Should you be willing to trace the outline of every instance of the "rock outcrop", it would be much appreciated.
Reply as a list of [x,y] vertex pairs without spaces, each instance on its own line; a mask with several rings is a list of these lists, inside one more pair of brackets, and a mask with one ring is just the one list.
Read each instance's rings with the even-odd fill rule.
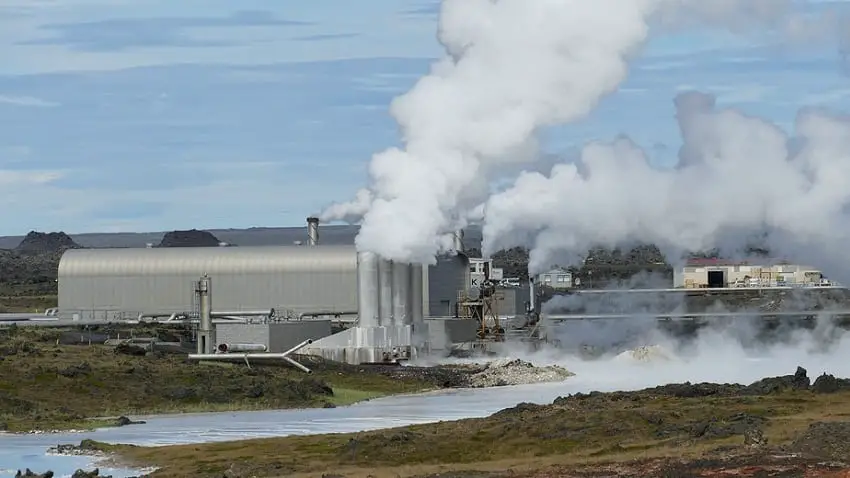
[[217,247],[221,244],[218,238],[210,232],[194,229],[189,230],[179,230],[166,233],[157,247]]

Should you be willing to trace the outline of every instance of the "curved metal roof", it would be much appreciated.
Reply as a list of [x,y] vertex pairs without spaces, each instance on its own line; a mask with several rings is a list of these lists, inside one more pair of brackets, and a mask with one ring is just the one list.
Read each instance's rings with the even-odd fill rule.
[[65,252],[60,260],[58,271],[59,277],[85,276],[110,276],[188,274],[304,272],[328,272],[357,270],[356,250],[354,246],[329,246],[304,246],[207,247],[88,249],[72,249]]

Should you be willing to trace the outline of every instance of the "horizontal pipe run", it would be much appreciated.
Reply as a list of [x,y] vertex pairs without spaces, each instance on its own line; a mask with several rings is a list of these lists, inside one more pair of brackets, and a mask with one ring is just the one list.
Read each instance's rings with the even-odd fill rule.
[[306,317],[335,316],[353,316],[358,315],[358,311],[333,311],[328,310],[324,311],[311,311],[299,313],[298,318],[299,320],[303,320]]
[[239,317],[258,316],[270,316],[274,315],[271,309],[264,310],[256,310],[234,311],[211,311],[210,314],[213,317],[235,316]]
[[310,369],[296,362],[288,357],[284,354],[280,353],[221,353],[217,354],[189,354],[187,358],[191,360],[208,360],[231,361],[247,361],[251,359],[275,359],[284,361],[293,365],[307,373],[313,373]]
[[850,310],[809,310],[805,311],[751,311],[729,312],[683,313],[644,313],[622,314],[553,314],[544,316],[544,320],[555,322],[587,320],[626,319],[654,318],[663,319],[721,318],[772,317],[807,317],[830,316],[850,316]]
[[246,352],[266,352],[267,349],[266,345],[257,343],[222,343],[218,345],[217,350],[221,353]]

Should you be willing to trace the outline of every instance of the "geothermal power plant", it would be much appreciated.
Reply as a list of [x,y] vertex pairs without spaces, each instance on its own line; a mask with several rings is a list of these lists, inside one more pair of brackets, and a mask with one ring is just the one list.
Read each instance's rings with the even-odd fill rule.
[[[456,233],[453,249],[429,265],[394,262],[351,245],[322,244],[319,220],[311,216],[307,221],[304,245],[149,248],[75,249],[65,251],[58,268],[59,304],[45,316],[1,318],[0,324],[23,323],[28,325],[55,326],[150,322],[189,325],[197,342],[192,360],[280,359],[304,368],[290,358],[290,354],[308,354],[351,364],[394,363],[429,356],[441,358],[458,349],[499,351],[504,346],[572,343],[571,326],[577,322],[630,320],[636,317],[695,322],[752,315],[773,320],[808,319],[825,313],[850,318],[850,310],[802,301],[795,305],[789,298],[805,285],[807,291],[834,296],[833,304],[847,303],[845,289],[825,282],[818,272],[802,266],[760,267],[714,263],[692,264],[673,276],[674,288],[612,291],[577,287],[568,271],[558,269],[537,276],[525,287],[499,280],[501,271],[486,260],[465,255],[462,230]],[[729,299],[748,304],[749,310],[718,310],[715,301]],[[543,305],[539,294],[542,288],[560,293]],[[777,306],[774,295],[784,296],[785,305]],[[760,301],[768,307],[751,307]]]
[[[322,245],[318,218],[307,219],[306,244],[280,246],[93,249],[67,250],[60,261],[58,275],[59,305],[49,318],[39,319],[43,325],[94,324],[113,322],[159,321],[172,323],[189,322],[197,324],[198,357],[243,349],[270,354],[281,354],[299,346],[299,351],[354,364],[407,360],[425,353],[443,353],[456,344],[469,344],[479,339],[481,321],[471,320],[462,313],[476,297],[468,298],[474,279],[470,272],[470,259],[463,252],[460,232],[453,251],[439,258],[436,264],[428,266],[390,261],[369,252],[358,252],[353,245]],[[500,312],[506,317],[517,316],[519,290],[510,290],[511,301]]]

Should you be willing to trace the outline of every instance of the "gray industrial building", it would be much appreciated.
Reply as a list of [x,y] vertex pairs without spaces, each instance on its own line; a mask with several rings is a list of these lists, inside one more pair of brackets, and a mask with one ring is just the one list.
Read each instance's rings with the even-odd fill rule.
[[[62,317],[86,320],[116,320],[196,312],[194,288],[199,276],[206,274],[211,278],[212,309],[221,313],[275,309],[279,315],[354,315],[358,312],[357,253],[354,246],[323,245],[305,246],[209,247],[96,249],[68,250],[62,257],[58,268],[59,313]],[[467,256],[460,254],[440,257],[437,264],[428,268],[428,280],[423,282],[424,316],[454,315],[459,291],[469,288],[469,269]]]

